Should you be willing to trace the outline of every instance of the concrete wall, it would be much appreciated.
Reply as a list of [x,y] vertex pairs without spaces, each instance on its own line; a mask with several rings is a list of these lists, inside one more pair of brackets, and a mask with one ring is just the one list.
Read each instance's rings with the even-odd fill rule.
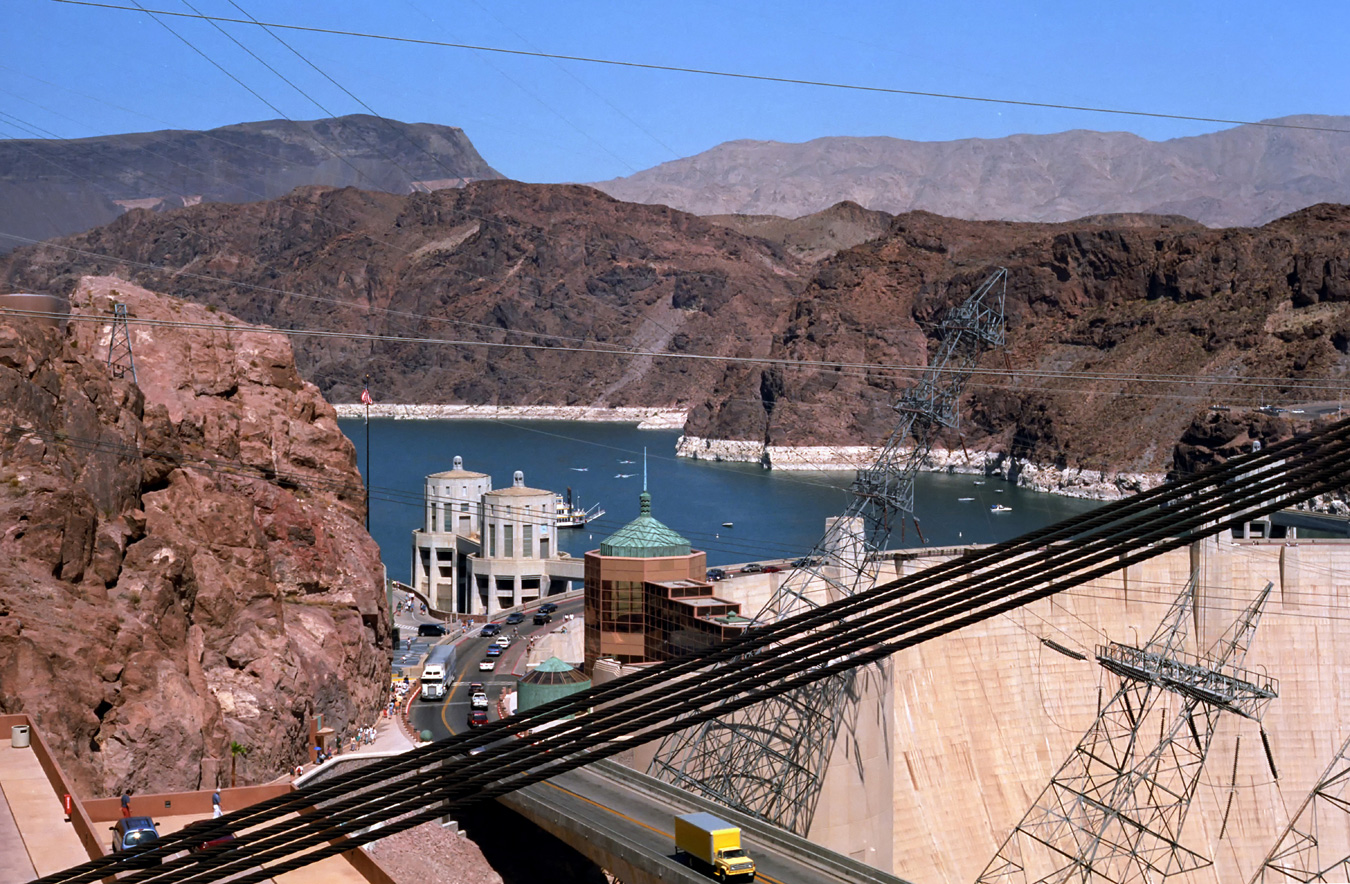
[[[1216,884],[1249,880],[1350,731],[1350,595],[1350,544],[1345,542],[1237,543],[1212,539],[1195,548],[1180,550],[894,656],[890,722],[894,854],[890,871],[919,884],[974,881],[1097,716],[1100,689],[1108,699],[1118,683],[1092,659],[1096,646],[1110,640],[1136,645],[1147,641],[1197,564],[1205,589],[1191,619],[1206,650],[1269,580],[1276,585],[1244,666],[1280,680],[1280,694],[1264,717],[1280,779],[1272,779],[1256,723],[1231,715],[1221,719],[1181,838],[1182,844],[1214,860],[1212,866],[1168,879],[1170,884]],[[855,793],[849,782],[851,760],[837,748],[818,822],[821,843],[848,855],[857,850],[857,833],[846,823]],[[1240,736],[1235,794],[1224,840],[1218,840]],[[1071,659],[1042,644],[1042,636],[1088,656],[1086,662]]]

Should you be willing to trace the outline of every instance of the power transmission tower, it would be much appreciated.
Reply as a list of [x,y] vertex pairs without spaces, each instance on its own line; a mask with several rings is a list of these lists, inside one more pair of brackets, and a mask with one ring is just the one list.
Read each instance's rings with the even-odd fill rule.
[[1252,880],[1251,884],[1285,884],[1289,882],[1350,882],[1350,738],[1348,738],[1292,819]]
[[107,362],[112,376],[120,378],[130,373],[133,383],[137,382],[133,355],[128,326],[126,304],[118,302],[114,304],[114,317],[110,336]]
[[1210,865],[1210,860],[1182,846],[1179,839],[1220,715],[1227,711],[1258,722],[1279,691],[1276,681],[1240,669],[1272,587],[1269,583],[1203,657],[1183,652],[1199,577],[1193,575],[1148,643],[1142,649],[1116,643],[1097,647],[1097,661],[1120,680],[1120,688],[976,881],[980,884],[1020,882],[1109,882],[1113,884],[1152,884],[1166,877]]
[[[922,465],[940,428],[955,426],[959,400],[982,352],[1003,345],[1006,269],[998,268],[962,303],[949,311],[935,331],[939,344],[918,384],[899,397],[894,407],[900,418],[872,466],[859,472],[853,486],[854,500],[846,514],[832,520],[811,554],[785,578],[756,618],[761,623],[772,622],[875,586],[884,548],[894,527],[914,514],[914,477]],[[859,707],[858,671],[841,674],[663,739],[649,768],[649,774],[804,835],[810,827],[832,750],[841,727],[851,727]]]

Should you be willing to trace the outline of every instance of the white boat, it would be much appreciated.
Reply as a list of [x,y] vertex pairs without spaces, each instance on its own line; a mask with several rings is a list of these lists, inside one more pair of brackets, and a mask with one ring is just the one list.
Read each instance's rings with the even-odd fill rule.
[[734,526],[733,522],[728,521],[721,524],[724,527],[730,528]]
[[967,502],[972,501],[975,499],[972,497],[960,497],[957,502]]
[[605,511],[597,504],[588,509],[581,506],[579,502],[573,503],[571,491],[569,487],[566,497],[559,495],[555,495],[555,525],[559,528],[565,528],[584,527],[589,520],[597,519],[605,515]]
[[992,504],[990,507],[990,511],[995,513],[1012,512],[1011,508],[1000,504]]

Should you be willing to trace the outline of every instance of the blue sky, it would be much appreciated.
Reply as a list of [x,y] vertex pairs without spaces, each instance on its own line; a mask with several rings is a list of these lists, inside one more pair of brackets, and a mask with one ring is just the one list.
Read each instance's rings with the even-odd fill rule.
[[[957,0],[950,2],[710,2],[706,0],[639,2],[353,0],[139,0],[146,8],[243,18],[240,8],[264,21],[517,49],[884,87],[1254,121],[1301,113],[1350,114],[1350,80],[1343,56],[1350,39],[1350,6],[1343,2],[1018,3]],[[530,181],[591,181],[624,175],[740,138],[798,142],[829,135],[886,135],[922,141],[1087,129],[1131,131],[1155,140],[1215,131],[1223,125],[859,92],[630,69],[330,35],[277,31],[301,55],[383,116],[462,127],[488,162],[508,176]],[[163,18],[191,47],[146,14],[35,0],[5,0],[0,42],[0,137],[78,137],[169,128],[199,129],[282,116],[305,120],[363,109],[267,33],[253,26],[221,26],[319,103],[303,96],[205,21]]]

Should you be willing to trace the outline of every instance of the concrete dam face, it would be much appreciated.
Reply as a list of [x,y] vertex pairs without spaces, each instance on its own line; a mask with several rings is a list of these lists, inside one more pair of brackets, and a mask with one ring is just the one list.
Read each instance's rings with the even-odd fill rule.
[[[1035,836],[1049,833],[1046,815],[1026,819],[1034,806],[1073,804],[1062,815],[1071,817],[1108,800],[1105,792],[1074,802],[1071,789],[1085,783],[1078,773],[1112,753],[1134,753],[1114,762],[1123,775],[1111,787],[1125,816],[1172,835],[1162,840],[1134,829],[1130,846],[1100,844],[1095,849],[1097,868],[1127,880],[1148,880],[1141,856],[1169,872],[1168,884],[1226,884],[1253,881],[1350,734],[1350,541],[1239,541],[1215,537],[895,655],[884,665],[862,671],[857,713],[844,722],[809,836],[813,841],[919,884],[986,881],[1032,882],[1066,863]],[[1198,577],[1195,594],[1182,613],[1180,656],[1193,661],[1217,644],[1268,583],[1274,584],[1240,665],[1254,682],[1279,684],[1260,721],[1223,711],[1171,690],[1155,689],[1145,710],[1117,697],[1122,677],[1096,662],[1097,649],[1113,642],[1142,649],[1154,636],[1193,573]],[[1350,812],[1334,809],[1319,823],[1323,866],[1350,853]],[[922,559],[904,564],[906,574],[934,563]],[[995,856],[1016,858],[1015,868],[993,864]],[[1126,748],[1122,735],[1133,729],[1135,745]],[[1021,833],[1010,846],[1008,837],[1026,818]],[[1069,785],[1046,793],[1052,778]]]

